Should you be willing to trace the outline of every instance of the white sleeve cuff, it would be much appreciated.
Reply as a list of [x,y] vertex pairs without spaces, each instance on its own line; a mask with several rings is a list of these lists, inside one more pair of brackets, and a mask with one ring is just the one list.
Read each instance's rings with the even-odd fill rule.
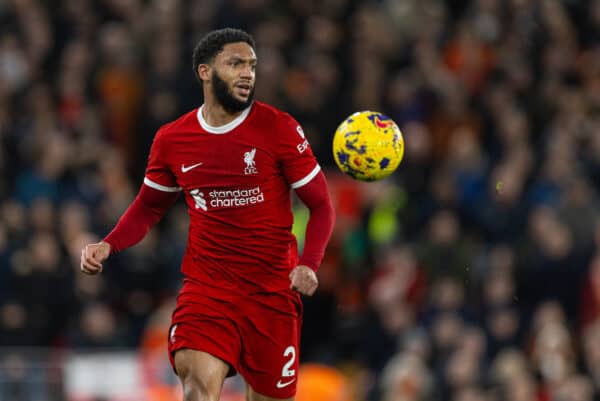
[[144,177],[144,184],[154,189],[159,190],[165,192],[177,192],[181,191],[181,187],[170,187],[159,184],[153,181],[146,177]]
[[321,169],[318,163],[315,168],[307,175],[303,178],[291,184],[291,188],[296,189],[301,187],[305,185],[313,179],[318,173]]

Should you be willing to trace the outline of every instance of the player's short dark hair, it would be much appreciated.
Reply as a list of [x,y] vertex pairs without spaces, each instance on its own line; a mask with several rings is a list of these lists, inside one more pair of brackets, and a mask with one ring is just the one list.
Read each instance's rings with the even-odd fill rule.
[[228,28],[223,28],[225,29],[214,30],[205,35],[198,43],[195,47],[193,54],[193,66],[194,74],[197,78],[197,70],[199,65],[209,63],[213,60],[216,55],[222,51],[225,45],[231,43],[244,42],[251,46],[255,50],[255,43],[253,37],[246,32],[240,29]]

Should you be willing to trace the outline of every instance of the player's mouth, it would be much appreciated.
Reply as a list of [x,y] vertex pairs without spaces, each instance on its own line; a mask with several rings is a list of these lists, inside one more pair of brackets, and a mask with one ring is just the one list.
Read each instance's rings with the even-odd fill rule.
[[248,83],[239,83],[234,86],[239,94],[244,97],[248,97],[249,96],[252,89],[252,85]]

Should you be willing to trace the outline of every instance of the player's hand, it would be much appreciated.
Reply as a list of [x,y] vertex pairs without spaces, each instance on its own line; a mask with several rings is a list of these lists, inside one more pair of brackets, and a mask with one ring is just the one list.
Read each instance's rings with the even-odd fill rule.
[[304,295],[308,295],[309,296],[313,295],[317,288],[318,284],[318,280],[316,274],[310,267],[303,265],[299,265],[291,271],[289,276],[291,283],[290,288]]
[[107,259],[110,254],[110,246],[108,243],[101,241],[102,242],[87,245],[82,251],[80,268],[82,272],[90,275],[94,275],[102,272],[103,268],[102,263]]

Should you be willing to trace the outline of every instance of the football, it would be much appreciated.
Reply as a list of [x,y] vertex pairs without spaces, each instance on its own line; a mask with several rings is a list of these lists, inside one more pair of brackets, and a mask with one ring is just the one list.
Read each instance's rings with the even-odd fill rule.
[[385,178],[394,172],[402,160],[404,152],[404,143],[401,131],[393,120],[379,112],[367,111],[361,111],[351,115],[339,125],[334,135],[333,144],[333,156],[340,170],[355,179],[363,181],[373,181]]

